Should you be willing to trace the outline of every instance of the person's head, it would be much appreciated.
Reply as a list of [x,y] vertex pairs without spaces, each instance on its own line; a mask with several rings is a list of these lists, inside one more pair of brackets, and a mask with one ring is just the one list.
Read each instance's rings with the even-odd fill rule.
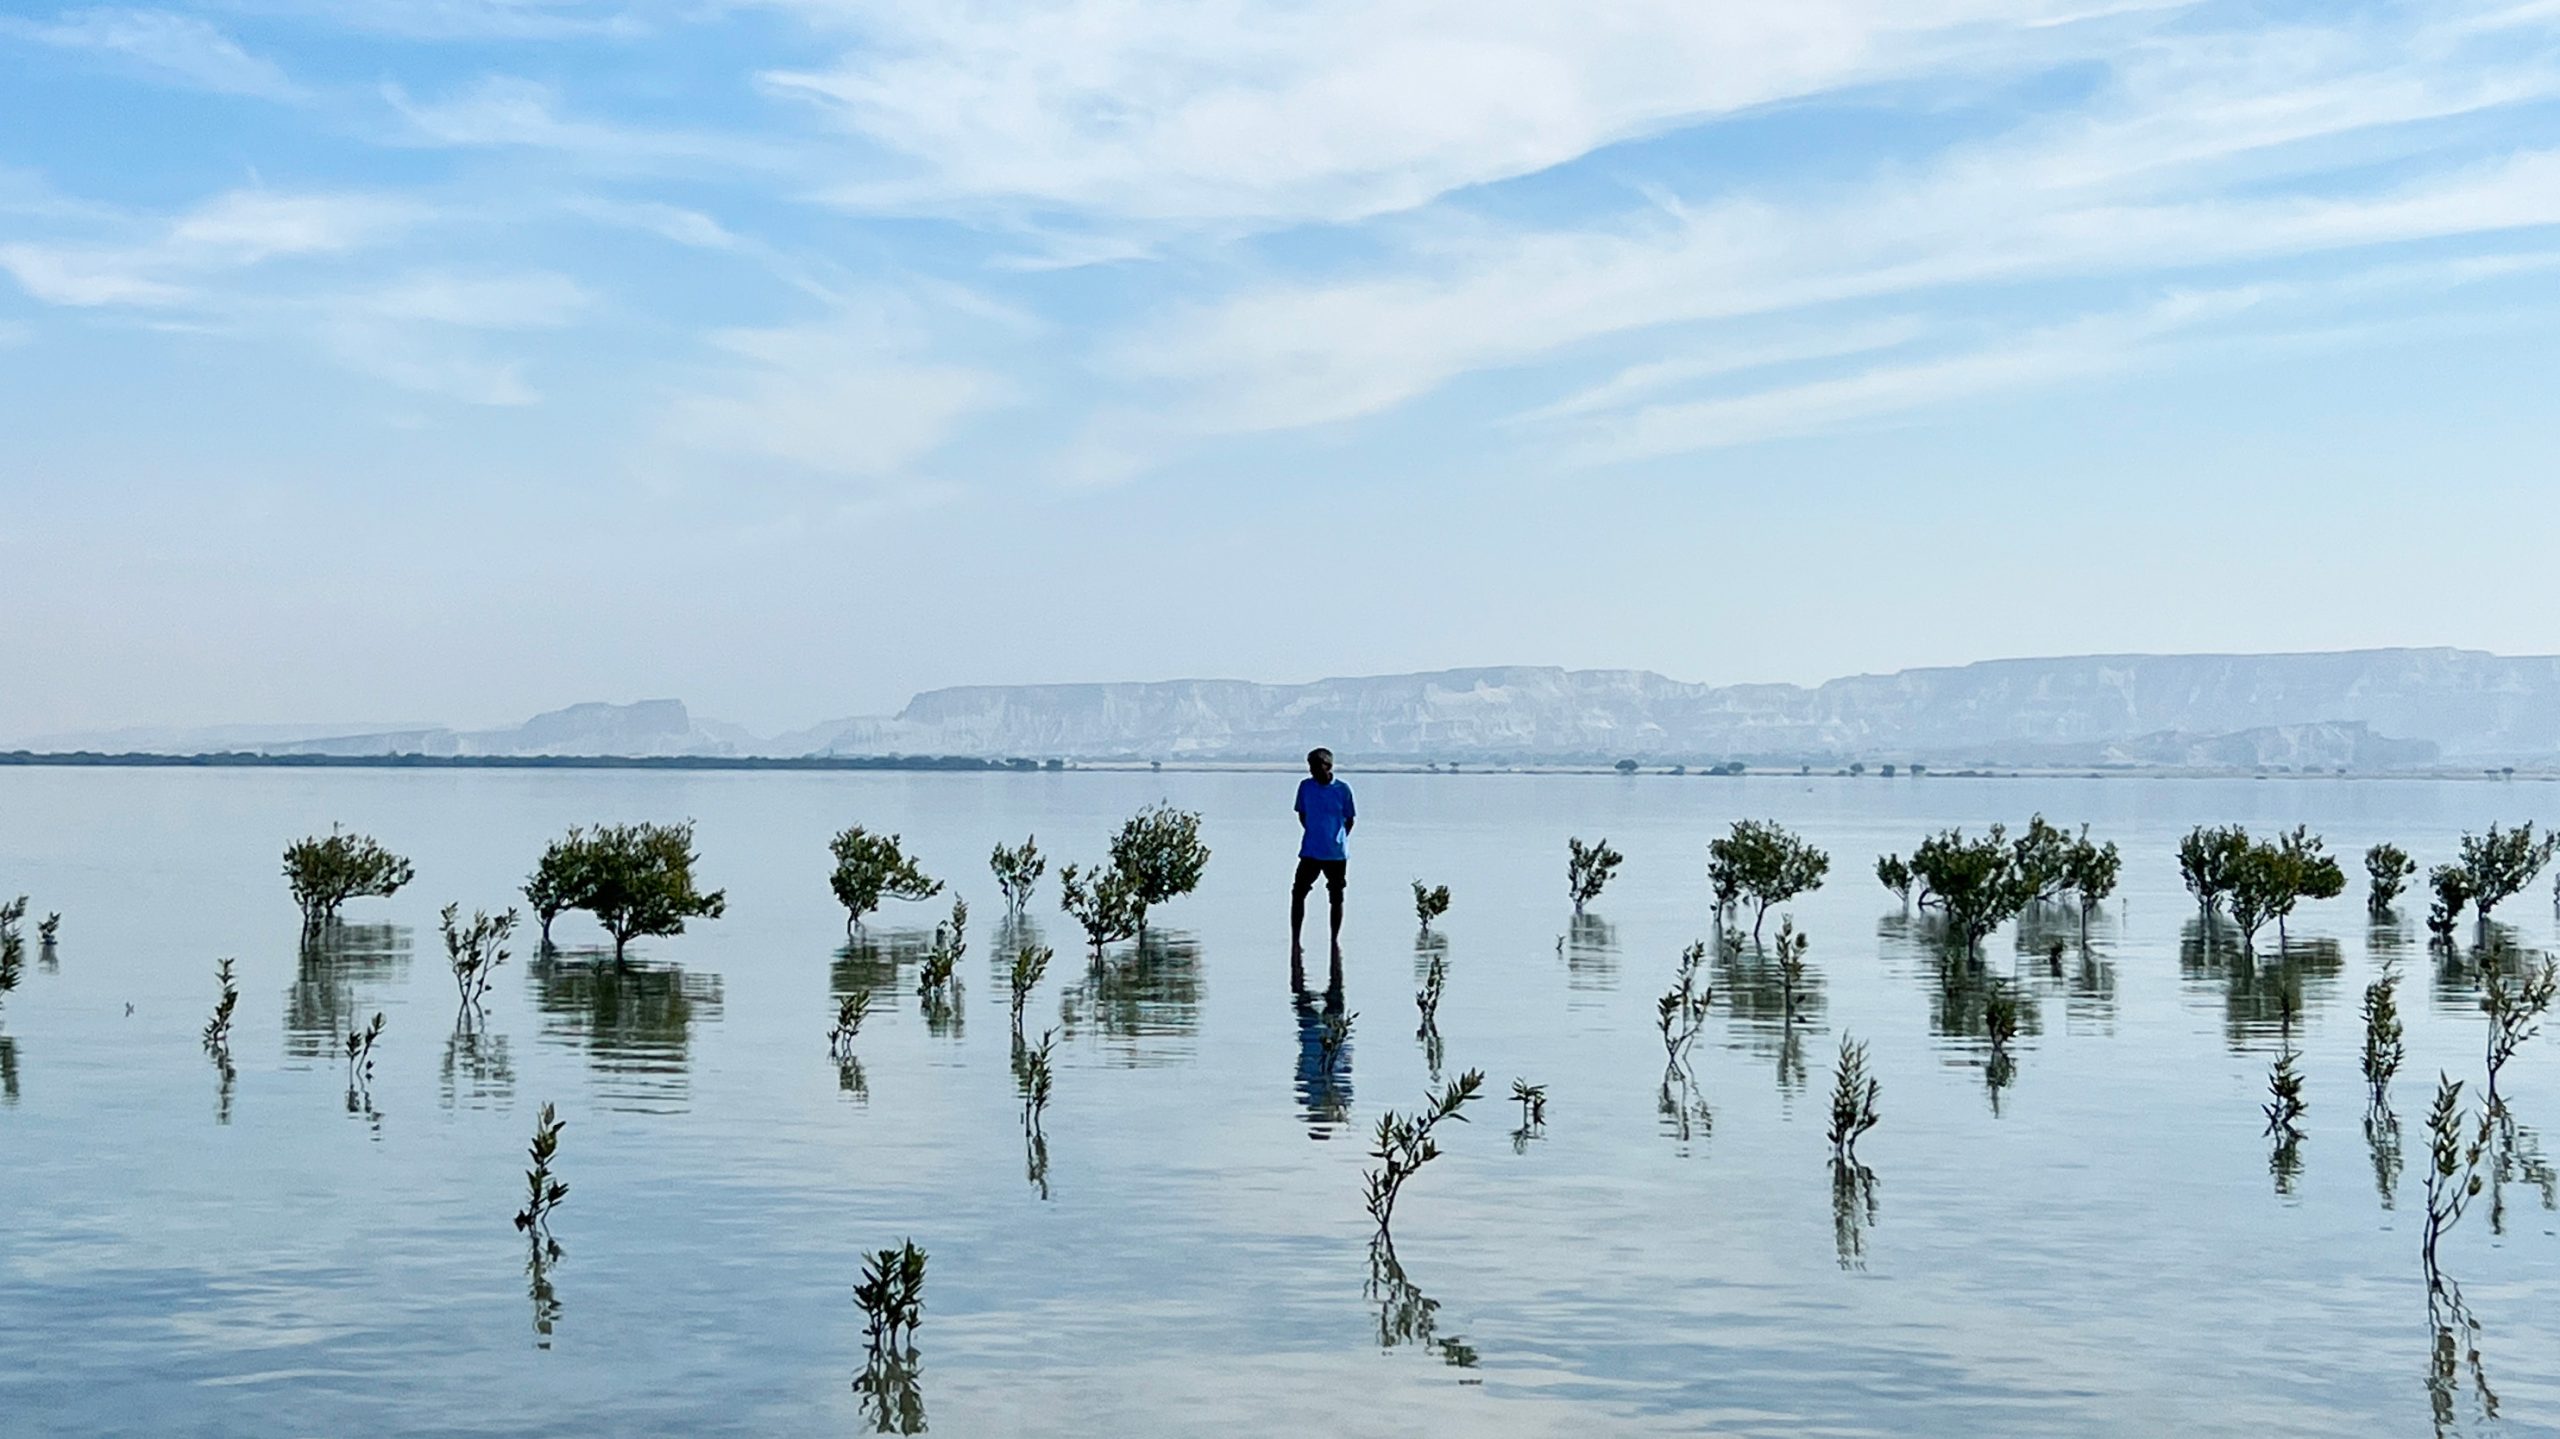
[[1332,752],[1328,748],[1318,747],[1308,752],[1307,763],[1311,776],[1320,783],[1329,783],[1332,778],[1334,763]]

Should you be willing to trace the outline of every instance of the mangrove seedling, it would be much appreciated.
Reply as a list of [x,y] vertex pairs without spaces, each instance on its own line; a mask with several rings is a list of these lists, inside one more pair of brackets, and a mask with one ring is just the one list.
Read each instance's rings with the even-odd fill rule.
[[2387,973],[2366,987],[2362,1003],[2364,1038],[2360,1065],[2369,1090],[2371,1107],[2387,1111],[2387,1090],[2405,1057],[2403,1026],[2397,1012],[2396,991],[2400,976]]
[[2536,836],[2531,821],[2509,831],[2493,823],[2484,837],[2465,833],[2460,842],[2460,862],[2477,918],[2485,925],[2495,905],[2525,889],[2551,860],[2560,843],[2560,830]]
[[540,927],[539,946],[545,953],[553,949],[552,924],[559,914],[585,906],[589,885],[585,872],[590,853],[585,833],[582,827],[572,827],[564,838],[548,845],[520,890]]
[[1433,920],[1446,913],[1451,903],[1451,893],[1446,885],[1426,887],[1420,879],[1413,879],[1412,886],[1415,907],[1420,926],[1426,933],[1430,928]]
[[942,883],[923,874],[914,858],[903,852],[900,835],[874,835],[858,825],[835,834],[829,845],[835,864],[829,881],[835,896],[846,911],[849,938],[864,917],[878,909],[884,898],[923,900],[941,893]]
[[1588,846],[1578,837],[1569,837],[1568,887],[1575,914],[1580,914],[1588,902],[1598,896],[1625,857],[1612,848],[1605,838]]
[[1752,935],[1758,941],[1768,908],[1819,888],[1828,870],[1828,856],[1773,820],[1734,820],[1728,835],[1710,842],[1708,872],[1712,888],[1720,900],[1729,894],[1735,903],[1747,901],[1754,906]]
[[373,1053],[385,1023],[384,1015],[378,1011],[367,1026],[349,1032],[344,1043],[348,1063],[349,1081],[351,1088],[362,1082],[369,1082],[373,1069]]
[[2299,1054],[2288,1046],[2279,1053],[2272,1067],[2269,1086],[2270,1101],[2261,1107],[2267,1119],[2266,1133],[2276,1138],[2280,1144],[2290,1144],[2304,1137],[2297,1120],[2307,1111],[2303,1078],[2298,1068]]
[[1545,1085],[1529,1083],[1521,1078],[1515,1078],[1511,1090],[1511,1098],[1521,1105],[1523,1129],[1543,1129],[1547,1093]]
[[1905,905],[1909,904],[1914,876],[1909,866],[1898,853],[1881,856],[1877,859],[1875,871],[1878,881]]
[[1022,914],[1048,864],[1036,846],[1036,836],[1028,836],[1020,846],[995,845],[991,855],[990,866],[1010,914]]
[[1023,1013],[1031,994],[1042,980],[1053,957],[1053,951],[1047,946],[1025,945],[1020,947],[1009,969],[1008,976],[1010,1009],[1013,1027],[1018,1031],[1021,1026]]
[[688,918],[717,918],[725,912],[725,892],[696,888],[692,821],[673,824],[644,823],[600,826],[589,840],[584,868],[585,892],[580,901],[614,940],[615,961],[623,963],[629,939],[644,936],[662,937],[682,934]]
[[39,923],[39,945],[48,948],[56,946],[61,918],[59,912],[49,912]]
[[828,1035],[831,1055],[840,1060],[851,1059],[852,1045],[873,1004],[870,990],[856,990],[839,997],[836,1021]]
[[6,904],[0,904],[0,996],[17,988],[22,978],[24,944],[18,927],[29,903],[24,895]]
[[1417,1039],[1426,1038],[1436,1029],[1436,1011],[1444,990],[1447,973],[1447,963],[1442,955],[1435,952],[1429,956],[1421,985],[1416,994],[1420,1023],[1416,1033]]
[[2396,900],[2418,868],[2416,861],[2397,845],[2386,842],[2375,844],[2365,852],[2364,861],[2369,878],[2368,911],[2373,918],[2382,919],[2391,915]]
[[460,925],[458,904],[448,904],[440,913],[441,932],[464,1011],[471,1014],[479,1013],[497,968],[510,956],[504,945],[519,920],[516,911],[511,908],[494,917],[476,910],[469,925]]
[[283,855],[283,872],[303,916],[305,933],[313,933],[336,921],[340,907],[351,897],[389,897],[415,876],[411,863],[381,846],[368,836],[346,834],[334,828],[328,837],[307,837],[288,846]]
[[2423,1178],[2426,1211],[2422,1233],[2422,1262],[2432,1293],[2446,1284],[2437,1259],[2440,1240],[2459,1220],[2483,1184],[2479,1169],[2490,1142],[2493,1120],[2485,1108],[2475,1127],[2465,1125],[2461,1097],[2463,1085],[2440,1072],[2438,1089],[2428,1117],[2429,1147],[2428,1166]]
[[919,965],[918,994],[929,1006],[947,1004],[956,981],[957,964],[966,952],[967,907],[964,898],[955,897],[950,920],[936,925],[933,942]]
[[1700,984],[1707,951],[1703,941],[1693,941],[1680,955],[1674,986],[1657,1000],[1658,1027],[1666,1048],[1666,1061],[1676,1066],[1683,1060],[1699,1032],[1713,997],[1713,983]]
[[2252,845],[2244,828],[2236,826],[2198,826],[2182,839],[2177,853],[2182,882],[2197,899],[2200,910],[2209,916],[2220,909],[2222,900],[2232,887],[2241,857]]
[[2493,957],[2482,963],[2482,1008],[2488,1017],[2485,1099],[2487,1114],[2503,1113],[2504,1103],[2497,1085],[2502,1069],[2521,1045],[2535,1035],[2560,986],[2560,970],[2547,958],[2536,968],[2528,966],[2512,980],[2503,974],[2503,966]]
[[1453,1119],[1466,1123],[1463,1107],[1478,1096],[1484,1079],[1481,1070],[1470,1070],[1427,1096],[1423,1110],[1410,1117],[1388,1109],[1379,1120],[1369,1156],[1381,1162],[1379,1169],[1364,1171],[1365,1202],[1382,1235],[1390,1232],[1393,1212],[1403,1184],[1440,1153],[1433,1134],[1440,1122]]
[[1853,1041],[1844,1032],[1835,1069],[1835,1082],[1826,1134],[1836,1161],[1855,1164],[1855,1142],[1880,1121],[1879,1098],[1881,1085],[1867,1072],[1867,1045]]
[[1104,946],[1136,936],[1142,917],[1132,878],[1123,870],[1105,864],[1089,871],[1070,863],[1059,872],[1062,908],[1084,929],[1096,961],[1100,960]]
[[896,1249],[884,1249],[865,1256],[862,1279],[854,1290],[856,1302],[866,1316],[868,1344],[876,1354],[898,1348],[902,1339],[911,1344],[915,1328],[920,1324],[927,1254],[907,1239]]
[[553,1175],[550,1165],[558,1153],[560,1134],[566,1123],[557,1117],[554,1105],[546,1101],[539,1113],[536,1127],[528,1152],[533,1166],[527,1171],[528,1204],[513,1217],[516,1229],[529,1235],[538,1247],[547,1244],[556,1256],[558,1245],[550,1242],[549,1217],[568,1194],[568,1186]]
[[1056,1029],[1045,1031],[1038,1045],[1024,1047],[1019,1065],[1018,1082],[1023,1105],[1023,1117],[1026,1125],[1037,1128],[1053,1093],[1054,1074],[1052,1055],[1057,1038]]
[[1791,915],[1782,917],[1782,924],[1775,951],[1775,966],[1780,978],[1783,1002],[1787,1015],[1794,1016],[1800,1008],[1806,974],[1805,954],[1809,946],[1809,936],[1796,930]]
[[239,994],[235,979],[233,958],[224,957],[217,962],[218,999],[203,1033],[203,1045],[207,1050],[218,1054],[226,1049]]
[[2457,865],[2437,865],[2428,874],[2433,897],[2426,924],[2435,945],[2450,946],[2461,915],[2472,898],[2468,871]]
[[1211,852],[1200,838],[1201,816],[1161,803],[1146,808],[1125,822],[1109,847],[1111,867],[1125,875],[1134,904],[1137,933],[1144,934],[1151,909],[1196,890]]

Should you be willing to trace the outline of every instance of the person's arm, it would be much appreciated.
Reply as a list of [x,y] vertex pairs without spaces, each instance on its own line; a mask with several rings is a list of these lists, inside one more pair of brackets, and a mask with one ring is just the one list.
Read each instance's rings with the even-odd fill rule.
[[1306,828],[1308,822],[1304,804],[1305,794],[1305,782],[1302,781],[1296,793],[1293,803],[1293,809],[1301,824],[1303,832]]
[[1350,835],[1356,820],[1356,805],[1354,796],[1347,784],[1345,784],[1343,800],[1344,832],[1346,836]]

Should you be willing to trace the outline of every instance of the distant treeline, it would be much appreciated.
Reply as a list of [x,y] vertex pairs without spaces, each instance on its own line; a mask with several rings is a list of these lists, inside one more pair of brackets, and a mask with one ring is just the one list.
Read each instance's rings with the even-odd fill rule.
[[122,767],[238,767],[500,769],[807,770],[1054,771],[1065,768],[1062,760],[996,759],[961,756],[813,756],[791,757],[682,756],[648,757],[586,756],[479,756],[280,754],[233,752],[190,755],[92,752],[44,753],[21,750],[0,753],[0,765]]

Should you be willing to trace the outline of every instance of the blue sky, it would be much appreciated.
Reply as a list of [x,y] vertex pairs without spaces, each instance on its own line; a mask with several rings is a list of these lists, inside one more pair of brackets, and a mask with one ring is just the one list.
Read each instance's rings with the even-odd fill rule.
[[1215,674],[1274,679],[1504,662],[1646,667],[1701,680],[1797,679],[2016,654],[2454,643],[2513,652],[2560,650],[2546,596],[2560,307],[2560,3],[2238,4],[2126,0],[1814,0],[1595,4],[867,0],[241,0],[112,9],[18,1],[0,14],[0,736],[120,724],[327,719],[501,721],[575,699],[670,696],[765,729],[887,708],[934,684]]

